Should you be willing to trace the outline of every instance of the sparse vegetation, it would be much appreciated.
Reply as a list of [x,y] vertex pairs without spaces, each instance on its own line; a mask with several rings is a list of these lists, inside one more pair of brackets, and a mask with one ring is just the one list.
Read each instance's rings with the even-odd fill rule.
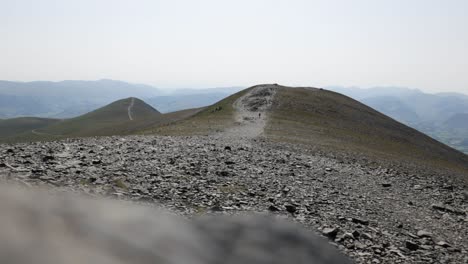
[[328,150],[335,150],[356,153],[361,153],[377,159],[397,159],[407,161],[416,161],[435,166],[452,167],[466,171],[468,162],[467,156],[409,127],[397,122],[390,118],[346,96],[325,90],[301,88],[294,89],[280,88],[277,94],[270,113],[270,117],[266,130],[266,135],[273,140],[299,143]]
[[205,108],[189,118],[160,126],[159,125],[149,129],[144,130],[144,134],[175,135],[199,135],[210,134],[214,132],[221,132],[235,124],[233,103],[239,98],[249,91],[249,88],[228,97],[215,104]]
[[[166,114],[162,114],[144,102],[138,99],[127,98],[113,103],[84,115],[75,118],[63,120],[55,119],[33,118],[23,118],[0,120],[0,128],[5,127],[5,129],[1,129],[0,138],[0,142],[48,141],[72,137],[101,136],[112,135],[123,135],[134,134],[149,127],[163,125],[178,120],[186,118],[198,112],[200,109],[190,109]],[[131,100],[135,100],[131,110],[133,120],[130,120],[128,110]]]
[[57,119],[44,118],[30,117],[22,117],[20,118],[14,118],[10,119],[0,120],[0,138],[11,137],[25,132],[29,132],[36,129],[40,129],[56,123],[61,121]]

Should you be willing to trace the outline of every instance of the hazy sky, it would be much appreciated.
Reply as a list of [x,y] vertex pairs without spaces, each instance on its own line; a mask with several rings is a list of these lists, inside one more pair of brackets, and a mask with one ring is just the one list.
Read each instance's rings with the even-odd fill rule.
[[0,0],[0,79],[28,81],[34,80],[93,79],[107,78],[152,84],[162,87],[202,87],[246,85],[261,83],[279,83],[289,85],[316,86],[338,85],[370,87],[395,85],[421,89],[427,91],[451,91],[468,92],[468,0],[322,0],[92,0]]

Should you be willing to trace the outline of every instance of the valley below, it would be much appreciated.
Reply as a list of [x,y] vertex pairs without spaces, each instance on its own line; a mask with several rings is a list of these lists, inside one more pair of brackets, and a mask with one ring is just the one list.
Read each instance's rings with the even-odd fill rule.
[[[348,99],[317,89],[298,89],[302,97],[317,98],[326,105],[298,103],[304,110],[288,117],[289,97],[295,96],[295,90],[269,85],[253,87],[197,113],[189,118],[162,126],[139,135],[128,135],[76,138],[0,145],[0,173],[2,181],[16,184],[26,188],[45,187],[53,192],[70,192],[95,197],[110,197],[150,206],[158,206],[188,218],[209,214],[232,215],[242,213],[272,214],[296,222],[325,237],[333,245],[357,263],[466,263],[468,259],[468,197],[465,171],[442,166],[436,168],[411,161],[424,154],[417,144],[433,148],[436,152],[426,157],[440,159],[439,153],[451,153],[453,165],[467,157],[425,137],[417,138],[418,134]],[[416,139],[408,148],[417,154],[396,159],[374,158],[370,148],[378,148],[356,136],[343,138],[337,131],[344,131],[352,125],[354,111],[364,112],[379,134],[379,140],[387,140],[386,144],[392,146],[411,136]],[[126,124],[139,117],[134,112],[134,99],[124,101],[122,109]],[[322,113],[337,120],[330,124],[322,121],[313,124],[299,123],[300,119],[319,120]],[[282,140],[288,131],[294,131],[292,139],[307,139],[307,143]],[[327,108],[327,100],[343,100],[339,108]],[[330,143],[343,140],[339,146],[347,146],[347,152]],[[314,129],[329,129],[320,135]],[[340,121],[343,112],[351,116]],[[361,146],[364,150],[361,155],[355,146]],[[362,119],[360,127],[366,127],[366,119]],[[291,122],[280,127],[274,123]],[[283,101],[276,100],[280,94]],[[379,128],[379,122],[386,125]]]

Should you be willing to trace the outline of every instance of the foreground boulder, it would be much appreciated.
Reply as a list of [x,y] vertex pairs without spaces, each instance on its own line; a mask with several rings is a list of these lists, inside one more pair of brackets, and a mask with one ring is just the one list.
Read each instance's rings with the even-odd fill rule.
[[90,199],[72,195],[54,194],[29,190],[25,191],[9,186],[2,186],[0,190],[0,263],[35,263],[39,264],[70,263],[145,263],[172,264],[225,263],[312,263],[318,264],[351,263],[324,240],[293,224],[264,216],[218,216],[198,218],[190,221],[158,209],[127,203]]

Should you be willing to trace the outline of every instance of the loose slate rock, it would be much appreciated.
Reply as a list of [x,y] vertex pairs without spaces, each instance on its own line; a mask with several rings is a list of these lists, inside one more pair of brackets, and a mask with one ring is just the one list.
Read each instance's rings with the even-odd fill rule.
[[451,247],[450,244],[444,241],[440,241],[436,243],[436,245],[446,248]]
[[432,208],[437,210],[451,213],[459,215],[466,215],[466,213],[464,211],[453,208],[449,206],[446,206],[442,204],[432,204],[431,206]]
[[[367,264],[377,259],[384,263],[468,263],[465,257],[468,247],[465,242],[467,235],[464,225],[468,220],[463,214],[467,207],[463,192],[467,187],[456,179],[451,172],[437,172],[417,166],[413,169],[407,169],[404,164],[376,164],[371,160],[363,160],[359,155],[341,156],[331,152],[321,153],[320,149],[306,151],[298,146],[260,140],[254,141],[234,140],[208,136],[172,137],[146,136],[109,137],[68,139],[65,147],[62,141],[33,143],[0,146],[0,163],[13,164],[15,168],[0,168],[0,179],[23,181],[30,185],[51,186],[59,192],[64,191],[80,192],[94,196],[116,196],[123,200],[146,201],[162,205],[188,217],[202,213],[214,213],[208,209],[218,204],[225,210],[215,215],[254,211],[258,212],[267,211],[298,222],[314,231],[318,227],[341,227],[333,242],[358,264]],[[354,230],[361,232],[358,241],[366,245],[367,249],[359,249],[350,238],[338,240]],[[419,245],[419,250],[409,252],[405,245],[407,239]],[[430,238],[416,236],[417,231],[422,229],[429,231],[435,234]],[[448,238],[452,238],[448,249],[434,242]],[[290,203],[297,208],[293,215],[284,207]],[[44,155],[53,155],[55,160],[48,162],[41,161]],[[352,221],[352,216],[370,221],[368,225],[364,222]],[[30,172],[24,173],[16,170],[17,166],[25,167]],[[46,181],[37,178],[43,174],[54,178]],[[129,187],[115,185],[116,179],[120,179]],[[219,176],[218,171],[229,171],[228,177]],[[4,153],[10,147],[19,155]],[[59,158],[63,152],[70,153],[70,158]],[[429,208],[431,204],[442,205],[441,209]],[[94,159],[103,160],[100,164],[91,165]],[[383,188],[382,183],[392,183],[391,188]],[[415,185],[424,186],[423,190],[414,190]],[[414,232],[413,236],[408,236],[407,231]],[[224,150],[228,145],[233,151]],[[325,172],[326,166],[333,172]],[[225,164],[231,160],[236,164]],[[32,169],[40,169],[33,174]]]
[[273,205],[270,205],[268,208],[268,210],[272,212],[277,212],[281,210],[277,207]]
[[294,214],[296,211],[297,210],[295,206],[293,205],[286,205],[285,207],[287,212],[290,212],[288,213]]
[[418,249],[419,249],[419,245],[414,242],[408,240],[404,242],[406,243],[405,244],[406,248],[407,248],[412,251],[414,251]]
[[352,222],[355,223],[365,225],[369,225],[369,221],[364,219],[356,218],[352,218]]
[[428,238],[432,237],[432,233],[429,232],[424,230],[421,230],[417,232],[417,236],[422,238],[424,237],[428,237]]
[[43,157],[42,160],[43,162],[47,162],[55,159],[55,157],[51,155],[47,155]]
[[324,234],[326,236],[334,239],[338,233],[339,232],[339,228],[335,228],[337,227],[333,228],[325,228],[322,230],[322,234]]

